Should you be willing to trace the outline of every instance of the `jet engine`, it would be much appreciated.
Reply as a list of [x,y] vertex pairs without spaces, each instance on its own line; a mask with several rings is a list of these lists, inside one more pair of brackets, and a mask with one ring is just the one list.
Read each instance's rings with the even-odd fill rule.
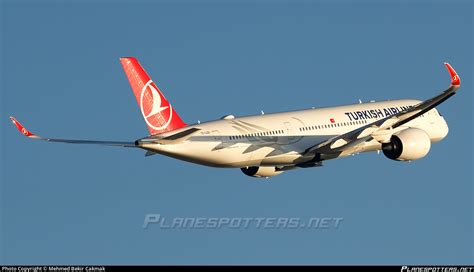
[[429,137],[425,131],[420,129],[414,128],[409,128],[391,136],[390,142],[382,144],[382,150],[385,156],[393,160],[403,161],[407,161],[416,160],[422,158],[428,154],[431,145],[431,141]]
[[279,170],[275,167],[259,167],[254,166],[250,167],[247,167],[241,168],[242,172],[248,176],[260,178],[266,178],[282,174],[284,171]]

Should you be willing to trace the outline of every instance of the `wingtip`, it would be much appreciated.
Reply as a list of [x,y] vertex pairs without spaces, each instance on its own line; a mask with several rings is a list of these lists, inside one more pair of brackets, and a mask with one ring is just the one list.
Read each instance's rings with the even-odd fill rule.
[[121,57],[118,59],[122,62],[131,61],[135,60],[136,62],[136,58],[134,57],[129,56],[127,57]]
[[18,131],[27,137],[37,137],[36,135],[32,133],[28,130],[17,120],[12,116],[10,116],[10,119],[15,126],[17,127]]
[[454,69],[448,62],[444,62],[444,66],[445,65],[447,69],[450,74],[451,78],[451,85],[456,86],[460,86],[460,78],[459,76]]

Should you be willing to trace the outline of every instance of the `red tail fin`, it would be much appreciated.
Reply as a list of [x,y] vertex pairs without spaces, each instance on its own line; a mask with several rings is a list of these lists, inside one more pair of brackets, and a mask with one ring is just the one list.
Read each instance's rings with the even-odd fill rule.
[[178,115],[155,84],[148,75],[140,64],[137,59],[130,57],[120,59],[121,63],[126,74],[142,113],[149,130],[150,134],[157,134],[173,130],[187,126]]

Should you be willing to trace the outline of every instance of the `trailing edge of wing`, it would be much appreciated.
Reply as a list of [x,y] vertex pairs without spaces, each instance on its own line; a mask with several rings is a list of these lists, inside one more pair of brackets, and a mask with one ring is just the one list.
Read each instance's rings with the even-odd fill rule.
[[109,141],[105,141],[83,140],[64,139],[48,138],[44,138],[37,135],[31,132],[27,129],[18,121],[13,117],[10,117],[10,118],[12,122],[22,134],[29,138],[42,140],[50,142],[58,142],[76,144],[89,144],[106,145],[110,146],[133,147],[137,147],[134,142]]
[[354,146],[354,141],[358,142],[371,140],[375,134],[379,134],[385,130],[396,128],[418,117],[439,105],[456,93],[460,86],[461,81],[459,76],[451,65],[446,62],[445,65],[451,77],[451,85],[445,91],[434,97],[420,103],[412,107],[393,115],[391,115],[344,134],[334,137],[307,149],[305,153],[313,152],[318,153],[328,153],[339,152]]

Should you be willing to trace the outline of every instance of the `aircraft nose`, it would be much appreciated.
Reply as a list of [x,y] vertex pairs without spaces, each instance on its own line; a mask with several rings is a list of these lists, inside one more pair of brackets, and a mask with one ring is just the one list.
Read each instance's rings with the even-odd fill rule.
[[448,135],[449,131],[449,128],[447,123],[443,117],[443,121],[444,125],[442,138],[444,138]]
[[438,137],[435,138],[437,138],[436,141],[439,141],[443,139],[447,136],[449,132],[449,128],[447,124],[447,123],[443,117],[439,117],[441,118],[441,120],[438,131]]

